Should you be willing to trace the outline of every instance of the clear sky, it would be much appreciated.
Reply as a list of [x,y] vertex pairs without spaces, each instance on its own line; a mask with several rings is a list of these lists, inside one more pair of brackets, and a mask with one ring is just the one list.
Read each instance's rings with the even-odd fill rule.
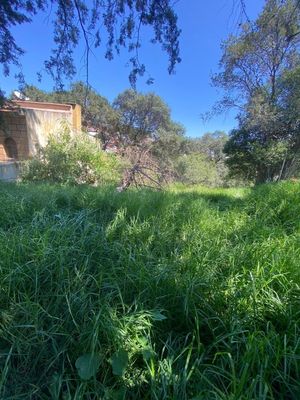
[[[144,92],[153,91],[163,98],[172,110],[172,116],[174,120],[184,125],[188,136],[199,136],[208,131],[221,130],[229,131],[236,125],[235,116],[235,111],[216,117],[205,123],[201,120],[201,114],[207,112],[211,107],[221,96],[221,92],[210,85],[210,76],[218,70],[218,63],[221,56],[220,44],[231,33],[235,33],[237,29],[239,18],[235,0],[179,0],[175,7],[179,18],[178,24],[182,31],[180,43],[182,62],[177,66],[175,75],[167,75],[167,57],[157,45],[148,44],[148,32],[144,33],[143,47],[140,53],[140,58],[146,65],[148,71],[155,80],[153,85],[149,86],[145,84],[146,79],[140,78],[137,83],[137,90]],[[50,12],[36,16],[31,24],[25,24],[13,29],[17,43],[27,52],[21,59],[23,70],[27,83],[35,85],[44,90],[50,90],[54,87],[51,79],[45,73],[39,84],[36,73],[42,69],[44,60],[49,56],[52,43],[52,33],[51,16]],[[111,101],[122,91],[129,87],[128,77],[130,70],[126,65],[128,56],[125,52],[111,61],[106,61],[103,56],[103,49],[96,49],[91,59],[89,76],[91,86]],[[0,71],[1,89],[8,93],[17,88],[18,84],[14,76],[17,71],[12,67],[10,77],[4,77]],[[261,10],[264,4],[264,0],[246,0],[247,13],[250,18],[255,18]],[[85,80],[85,73],[83,55],[83,49],[79,48],[75,53],[76,63],[78,70],[74,80]]]

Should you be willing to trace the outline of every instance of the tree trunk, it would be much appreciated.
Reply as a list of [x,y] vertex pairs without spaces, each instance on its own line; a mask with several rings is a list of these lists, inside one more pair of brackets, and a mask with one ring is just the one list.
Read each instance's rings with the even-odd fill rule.
[[257,172],[255,182],[256,185],[260,184],[268,182],[267,181],[267,169],[263,167],[259,167],[257,170]]

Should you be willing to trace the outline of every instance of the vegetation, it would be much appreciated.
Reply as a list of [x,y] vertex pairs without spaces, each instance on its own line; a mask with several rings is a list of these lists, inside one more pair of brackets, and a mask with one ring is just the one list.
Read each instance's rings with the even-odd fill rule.
[[118,194],[114,189],[18,184],[1,184],[0,247],[1,310],[0,315],[0,398],[5,399],[168,399],[245,399],[298,399],[300,374],[299,309],[299,220],[294,216],[300,213],[300,184],[289,182],[249,189],[224,189],[220,190],[173,188],[165,192],[133,191]]
[[227,186],[236,183],[228,179],[228,169],[225,164],[225,158],[224,147],[228,140],[228,136],[225,132],[219,131],[211,133],[205,133],[201,138],[188,139],[185,141],[181,150],[181,155],[178,159],[176,171],[177,171],[177,179],[182,182],[189,184],[201,184],[210,187]]
[[[176,63],[180,61],[178,40],[180,36],[174,6],[169,0],[165,0],[163,6],[155,0],[143,1],[124,1],[94,2],[92,6],[83,1],[72,0],[68,2],[40,0],[3,2],[0,6],[1,28],[0,61],[8,75],[10,64],[17,64],[22,51],[15,41],[11,30],[11,26],[30,22],[33,15],[46,11],[50,3],[54,3],[54,41],[56,45],[44,67],[55,79],[57,92],[46,93],[34,87],[25,85],[24,93],[34,100],[75,101],[83,106],[83,125],[86,130],[92,129],[101,141],[104,151],[114,139],[128,166],[123,177],[122,187],[127,187],[135,182],[138,187],[145,178],[148,186],[154,182],[158,186],[166,180],[193,183],[205,183],[211,186],[223,186],[233,182],[261,183],[299,176],[300,149],[299,130],[299,59],[300,17],[299,1],[293,0],[266,0],[263,10],[256,20],[252,21],[247,17],[246,23],[241,23],[237,34],[231,35],[222,45],[223,54],[220,63],[220,71],[213,78],[213,83],[224,90],[224,97],[215,107],[214,112],[220,112],[231,107],[238,107],[238,128],[231,131],[229,138],[224,134],[210,133],[199,140],[191,140],[184,137],[184,127],[172,121],[170,110],[163,100],[154,93],[143,94],[132,90],[126,90],[118,96],[112,104],[91,88],[87,78],[85,83],[79,82],[71,84],[70,90],[63,90],[62,78],[75,76],[73,49],[84,39],[87,71],[89,54],[94,46],[98,47],[103,32],[107,47],[106,57],[110,59],[125,46],[132,53],[130,81],[133,87],[138,75],[145,74],[145,67],[139,60],[138,51],[141,45],[141,27],[151,27],[154,31],[154,42],[160,43],[169,56],[169,72],[173,71]],[[245,2],[240,0],[241,9],[245,14]]]
[[93,130],[94,135],[100,142],[103,150],[109,149],[109,145],[113,145],[114,151],[122,161],[123,167],[128,166],[123,171],[123,185],[127,187],[136,181],[137,185],[159,186],[164,182],[176,181],[193,184],[199,183],[211,186],[224,186],[232,183],[227,180],[228,171],[225,165],[225,156],[223,149],[228,137],[223,131],[207,133],[200,138],[193,139],[185,137],[185,130],[182,125],[173,121],[169,107],[159,96],[153,93],[144,94],[131,90],[126,90],[118,95],[112,104],[94,90],[88,90],[88,96],[86,97],[87,86],[80,81],[72,84],[69,90],[55,92],[45,92],[33,86],[25,86],[24,94],[32,100],[37,101],[66,102],[75,102],[82,106],[83,126],[84,131]]
[[166,104],[163,99],[153,93],[139,93],[133,90],[126,90],[117,96],[113,103],[113,107],[118,115],[118,124],[120,139],[124,145],[129,144],[137,145],[141,143],[146,139],[150,139],[152,141],[156,141],[160,139],[160,133],[165,133],[174,132],[180,135],[183,133],[183,128],[172,121],[170,108]]
[[[0,61],[6,74],[22,53],[11,32],[11,26],[30,22],[32,16],[54,5],[54,49],[44,68],[52,75],[59,91],[47,93],[33,86],[25,86],[24,94],[34,100],[78,103],[83,107],[83,133],[74,137],[64,126],[23,170],[22,182],[15,184],[0,183],[0,398],[7,400],[275,400],[295,400],[300,398],[300,298],[299,242],[300,182],[285,179],[299,175],[300,158],[299,121],[300,70],[299,65],[300,9],[298,0],[267,0],[257,21],[241,24],[239,33],[224,42],[220,70],[213,82],[225,90],[225,97],[217,106],[218,110],[238,105],[238,127],[228,135],[220,130],[194,139],[186,138],[184,127],[172,120],[169,106],[156,94],[125,90],[111,103],[88,85],[88,64],[91,47],[100,45],[103,30],[107,35],[107,58],[111,59],[123,46],[132,52],[130,82],[134,86],[137,76],[145,74],[145,66],[139,62],[140,27],[153,27],[154,41],[160,43],[169,56],[169,72],[173,71],[179,57],[177,18],[171,1],[95,1],[92,5],[85,1],[12,0],[0,3]],[[85,43],[87,82],[72,83],[70,90],[62,90],[63,79],[74,76],[73,48],[79,44],[81,35]],[[231,186],[230,176],[248,183],[287,180],[249,188],[210,189],[206,186]],[[165,189],[159,192],[146,189],[153,186]],[[86,134],[91,130],[96,134],[93,139]],[[129,186],[145,187],[138,191]],[[0,105],[4,95],[0,89]]]
[[189,184],[201,184],[208,187],[211,186],[217,186],[215,184],[217,179],[216,172],[217,172],[212,161],[211,161],[201,153],[193,153],[189,155],[185,154],[178,158],[176,171],[177,171],[178,178],[182,183]]
[[[166,181],[166,177],[172,178],[175,172],[170,167],[170,159],[174,154],[174,148],[168,145],[173,141],[180,142],[185,129],[180,125],[172,121],[169,108],[161,98],[153,93],[142,94],[132,90],[126,90],[117,96],[112,105],[103,97],[95,91],[90,89],[82,82],[73,83],[68,91],[50,92],[43,91],[33,86],[26,86],[23,91],[27,97],[34,101],[75,102],[82,106],[82,125],[85,132],[92,131],[95,139],[99,139],[98,143],[104,151],[112,149],[118,157],[123,166],[123,176],[120,191],[131,185],[161,186],[161,182]],[[179,149],[177,148],[177,158]],[[77,160],[77,164],[82,161]],[[62,147],[57,143],[58,147]]]
[[119,160],[113,155],[103,152],[97,142],[93,141],[84,134],[77,134],[73,137],[67,129],[62,127],[61,131],[56,135],[51,137],[45,147],[40,149],[36,157],[22,165],[22,170],[21,177],[23,181],[46,181],[54,183],[79,184],[87,184],[100,185],[117,183],[120,179],[121,173],[121,166]]
[[230,139],[224,149],[228,157],[227,162],[232,175],[254,180],[258,183],[283,179],[293,176],[298,168],[299,150],[299,104],[298,99],[300,10],[298,1],[290,0],[267,0],[263,10],[256,21],[243,24],[238,35],[231,35],[222,47],[223,55],[220,64],[222,71],[214,76],[214,84],[225,89],[225,96],[217,107],[219,111],[229,107],[238,107],[240,112],[238,116],[239,127],[231,132]]

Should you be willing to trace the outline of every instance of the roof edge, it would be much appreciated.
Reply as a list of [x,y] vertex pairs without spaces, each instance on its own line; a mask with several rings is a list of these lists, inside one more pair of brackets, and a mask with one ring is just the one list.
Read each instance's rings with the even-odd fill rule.
[[75,108],[77,104],[73,103],[60,103],[44,102],[40,102],[28,100],[12,100],[12,103],[19,107],[19,108],[26,109],[37,109],[41,110],[58,111],[70,111]]

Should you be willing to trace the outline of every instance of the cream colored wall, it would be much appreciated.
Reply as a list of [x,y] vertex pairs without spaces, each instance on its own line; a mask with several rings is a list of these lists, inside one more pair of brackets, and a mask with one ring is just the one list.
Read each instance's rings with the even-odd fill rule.
[[68,126],[72,133],[73,122],[73,118],[72,111],[68,112],[52,110],[23,109],[22,109],[22,113],[26,116],[29,150],[30,156],[35,155],[39,147],[44,147],[47,143],[48,139],[50,135],[54,135],[61,131],[64,126]]
[[77,104],[73,106],[72,105],[73,119],[73,129],[77,131],[81,131],[82,124],[81,111],[81,106]]

